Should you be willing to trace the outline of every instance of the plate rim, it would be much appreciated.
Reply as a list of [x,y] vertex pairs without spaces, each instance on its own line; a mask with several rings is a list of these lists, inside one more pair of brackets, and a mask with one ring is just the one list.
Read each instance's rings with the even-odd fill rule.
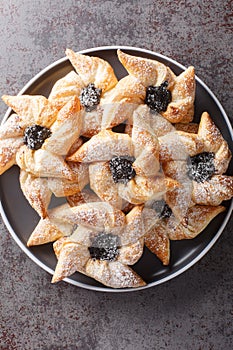
[[[141,287],[133,288],[123,288],[115,289],[107,287],[103,287],[90,285],[68,278],[64,278],[63,281],[81,288],[94,291],[115,293],[135,292],[147,289],[166,282],[180,275],[189,269],[205,256],[218,240],[226,226],[233,210],[233,199],[232,199],[225,217],[220,227],[215,235],[207,245],[194,259],[184,266],[170,275]],[[122,50],[136,51],[152,55],[155,55],[172,63],[185,71],[185,66],[173,59],[163,54],[150,50],[133,46],[111,45],[109,46],[100,46],[78,51],[74,51],[83,54],[89,54],[92,52],[121,49]],[[38,259],[22,242],[12,227],[4,210],[1,198],[0,201],[0,213],[4,223],[9,232],[17,244],[30,259],[49,274],[53,275],[54,270],[49,267]],[[229,133],[233,141],[233,132],[230,120],[225,111],[222,105],[210,88],[195,74],[195,78],[199,83],[208,93],[214,101],[220,110],[221,114],[227,125]],[[62,57],[47,66],[41,70],[28,81],[19,92],[17,95],[21,95],[44,74],[64,62],[68,61],[68,57]],[[2,120],[1,124],[3,124],[9,116],[12,110],[9,106]]]

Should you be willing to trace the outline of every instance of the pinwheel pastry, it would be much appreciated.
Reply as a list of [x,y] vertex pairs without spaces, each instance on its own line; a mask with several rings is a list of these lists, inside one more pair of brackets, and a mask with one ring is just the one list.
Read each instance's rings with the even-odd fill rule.
[[207,112],[203,112],[201,118],[197,134],[189,134],[198,138],[198,143],[201,142],[203,146],[202,151],[197,152],[197,149],[186,161],[182,160],[173,160],[163,163],[163,169],[165,174],[170,177],[177,180],[184,169],[186,169],[187,176],[189,177],[192,182],[192,202],[201,205],[219,206],[224,201],[232,198],[233,194],[233,177],[225,174],[231,158],[231,153],[227,144],[216,125],[213,122],[210,116]]
[[193,239],[203,231],[213,218],[225,210],[224,206],[195,205],[187,209],[186,213],[181,220],[174,213],[165,201],[158,201],[153,203],[152,207],[158,212],[160,212],[159,219],[154,226],[144,237],[147,248],[159,258],[164,265],[168,265],[170,261],[170,240],[174,240]]
[[130,55],[118,50],[117,52],[119,60],[131,76],[141,83],[145,88],[144,102],[149,106],[151,110],[160,113],[165,118],[172,123],[188,123],[192,121],[194,114],[195,84],[195,74],[194,67],[191,66],[184,71],[180,75],[176,76],[169,67],[155,60]]
[[[54,248],[58,261],[52,281],[56,282],[78,271],[95,279],[105,285],[114,288],[122,288],[137,287],[145,285],[145,282],[128,265],[133,265],[139,260],[143,252],[144,242],[143,235],[153,226],[157,219],[156,214],[152,217],[150,209],[145,209],[141,206],[135,206],[125,217],[124,221],[117,219],[117,226],[115,221],[103,222],[100,218],[98,224],[96,221],[90,222],[85,227],[85,222],[78,226],[70,236],[61,238],[54,243]],[[63,216],[63,220],[67,220],[72,223],[77,222],[77,214],[80,210],[79,207],[73,207],[70,213],[66,212]],[[109,204],[95,203],[94,208],[98,208],[98,206],[103,206],[112,212],[113,208]],[[123,213],[114,209],[114,213]],[[93,203],[87,204],[92,207]],[[83,211],[84,206],[80,205]]]
[[172,189],[180,185],[174,180],[165,176],[160,172],[159,155],[159,144],[158,139],[152,128],[146,121],[141,113],[136,109],[133,114],[133,125],[131,138],[127,133],[117,133],[110,130],[103,130],[86,142],[75,152],[71,155],[67,157],[67,161],[77,162],[81,162],[89,164],[89,169],[90,187],[98,196],[102,200],[110,203],[114,206],[123,210],[125,206],[129,203],[136,205],[145,203],[146,201],[159,198],[167,191]]
[[70,237],[58,239],[54,244],[54,250],[57,257],[58,261],[52,281],[54,283],[59,281],[71,275],[77,271],[97,280],[106,286],[114,288],[127,288],[144,286],[146,284],[143,280],[129,265],[134,265],[140,258],[143,252],[144,243],[142,238],[138,242],[130,244],[126,246],[120,246],[119,240],[119,236],[110,233],[93,231],[89,228],[79,226]]
[[[171,193],[166,193],[164,202],[147,203],[158,210],[160,208],[160,218],[151,231],[146,234],[145,239],[145,244],[153,253],[157,255],[164,265],[169,264],[170,250],[170,240],[192,239],[199,235],[214,217],[226,209],[221,203],[232,198],[233,194],[233,177],[225,174],[232,156],[227,143],[207,112],[203,112],[198,129],[192,127],[189,131],[197,131],[196,135],[203,144],[202,152],[194,155],[185,160],[171,160],[163,163],[163,170],[166,175],[180,182],[182,186]],[[186,204],[182,208],[182,202]]]
[[132,76],[127,76],[118,81],[110,64],[106,61],[102,59],[77,53],[67,48],[66,53],[68,58],[75,69],[57,81],[53,87],[48,98],[59,110],[71,97],[76,96],[80,99],[83,110],[83,122],[81,134],[86,137],[91,137],[96,134],[102,129],[106,128],[110,129],[128,119],[138,104],[143,103],[143,99],[145,94],[145,87]]
[[150,230],[158,219],[156,215],[151,216],[151,209],[144,209],[143,206],[136,206],[126,215],[121,211],[104,202],[94,202],[81,204],[71,207],[67,203],[49,210],[48,216],[44,219],[41,219],[28,240],[28,246],[42,244],[55,241],[54,248],[58,261],[52,281],[56,282],[69,276],[77,271],[85,274],[108,286],[115,288],[136,287],[145,285],[145,282],[127,265],[134,265],[139,259],[143,252],[144,242],[143,237],[145,233]]
[[[31,205],[38,213],[41,217],[45,217],[50,200],[51,195],[55,186],[52,186],[53,182],[60,183],[74,182],[78,186],[77,181],[77,177],[74,170],[64,159],[64,157],[79,136],[82,124],[82,115],[80,111],[80,105],[78,97],[74,97],[59,111],[44,96],[33,96],[23,95],[21,96],[2,96],[5,103],[13,109],[17,114],[12,114],[6,122],[0,127],[0,169],[2,173],[16,163],[20,168],[20,182],[23,193]],[[50,179],[51,189],[47,181],[48,176]]]

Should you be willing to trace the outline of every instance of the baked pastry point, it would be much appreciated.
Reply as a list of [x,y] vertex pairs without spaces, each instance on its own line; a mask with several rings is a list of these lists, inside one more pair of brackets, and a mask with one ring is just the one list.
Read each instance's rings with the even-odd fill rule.
[[98,57],[90,56],[77,53],[70,49],[66,49],[66,54],[68,58],[78,74],[81,78],[85,85],[86,86],[92,82],[96,87],[101,89],[104,92],[114,87],[118,81],[116,77],[113,69],[108,62]]

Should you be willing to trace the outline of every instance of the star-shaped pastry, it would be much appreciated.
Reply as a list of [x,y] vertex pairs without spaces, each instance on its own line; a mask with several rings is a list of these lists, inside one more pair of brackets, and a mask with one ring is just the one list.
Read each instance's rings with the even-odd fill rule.
[[[87,226],[84,222],[68,237],[58,239],[54,244],[54,248],[58,261],[52,281],[55,282],[61,280],[77,271],[85,274],[95,279],[105,285],[114,288],[136,287],[145,285],[145,282],[127,265],[134,265],[140,258],[143,252],[144,242],[143,235],[152,228],[157,219],[156,215],[152,215],[151,209],[144,209],[143,206],[135,206],[125,217],[125,221],[118,223],[117,227],[112,221],[107,223],[93,222],[89,221]],[[80,222],[77,216],[78,207],[73,207],[69,214],[67,209],[63,216],[64,221],[68,220],[71,223]],[[96,203],[93,207],[97,208],[100,204],[106,208],[113,208],[110,206],[102,203]],[[82,209],[86,208],[81,204]],[[93,204],[89,203],[88,206]]]
[[140,258],[143,252],[144,242],[144,236],[155,224],[159,217],[151,209],[140,206],[136,206],[126,215],[121,211],[104,202],[91,202],[89,203],[83,203],[70,208],[68,204],[64,204],[60,206],[49,210],[48,216],[40,221],[31,235],[28,241],[28,246],[37,245],[55,241],[54,248],[58,261],[53,278],[54,283],[72,274],[76,271],[83,273],[97,280],[106,285],[114,288],[135,287],[146,284],[128,265],[134,265]]
[[59,110],[43,96],[30,96],[26,95],[16,96],[8,96],[4,95],[3,99],[6,104],[11,107],[16,114],[12,114],[4,124],[0,127],[0,170],[1,174],[16,163],[20,168],[20,183],[24,194],[33,208],[37,211],[40,216],[45,217],[52,192],[46,179],[60,179],[56,182],[77,182],[77,178],[75,172],[64,159],[70,148],[75,141],[79,136],[82,125],[82,115],[80,111],[80,104],[77,97],[73,97],[63,108]]
[[[146,247],[159,258],[164,265],[169,265],[170,259],[170,240],[174,240],[193,239],[198,235],[206,228],[213,218],[225,210],[224,206],[195,205],[190,208],[188,208],[186,213],[182,219],[176,217],[168,205],[164,202],[163,207],[160,214],[160,218],[149,232],[147,232],[144,238]],[[157,205],[158,208],[158,202]]]
[[[58,80],[54,85],[49,95],[48,99],[60,109],[69,99],[75,96],[81,99],[82,108],[84,109],[83,124],[81,134],[86,137],[91,137],[96,134],[102,129],[110,129],[128,119],[137,105],[143,103],[143,99],[145,94],[145,87],[132,76],[127,76],[118,81],[112,68],[108,62],[100,58],[77,53],[67,48],[66,53],[75,70]],[[88,100],[92,106],[88,107]],[[91,84],[92,88],[87,89]]]
[[159,142],[157,137],[151,126],[145,118],[140,109],[136,109],[133,114],[133,126],[131,135],[124,133],[117,133],[111,130],[102,130],[85,143],[73,154],[67,158],[70,161],[77,162],[81,162],[89,164],[89,169],[90,187],[102,200],[110,203],[120,209],[123,209],[125,204],[130,203],[137,205],[142,204],[149,200],[160,198],[166,191],[174,189],[177,185],[177,182],[164,176],[160,171],[159,154]]
[[169,67],[155,60],[130,55],[118,50],[117,53],[120,61],[131,76],[135,77],[146,89],[144,99],[145,103],[149,105],[152,110],[161,113],[162,116],[172,123],[184,122],[187,123],[192,121],[194,114],[195,84],[195,74],[194,67],[191,66],[178,76],[175,75]]
[[204,112],[201,117],[199,127],[196,136],[203,145],[201,152],[196,152],[185,161],[183,160],[168,161],[163,164],[163,169],[166,175],[171,177],[177,180],[181,173],[185,171],[192,182],[192,193],[191,198],[194,204],[216,206],[220,205],[223,201],[231,199],[233,195],[233,177],[225,174],[231,159],[231,153],[227,143],[207,112]]

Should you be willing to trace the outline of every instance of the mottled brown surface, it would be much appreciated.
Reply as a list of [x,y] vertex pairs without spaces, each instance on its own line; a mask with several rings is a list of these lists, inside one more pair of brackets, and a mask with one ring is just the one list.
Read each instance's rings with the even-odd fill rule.
[[[0,349],[10,350],[95,349],[107,350],[116,349],[138,350],[147,349],[178,349],[207,350],[232,349],[233,339],[232,273],[233,259],[232,219],[218,241],[205,257],[185,273],[167,283],[141,292],[118,294],[97,293],[79,288],[62,282],[56,285],[50,285],[51,276],[30,260],[15,243],[2,222],[0,224],[1,233],[0,238]],[[130,0],[126,1],[74,0],[59,1],[45,0],[0,1],[0,94],[16,94],[24,85],[30,79],[44,67],[63,56],[66,47],[78,50],[105,45],[125,45],[141,47],[159,52],[175,59],[184,65],[194,65],[198,76],[211,88],[223,105],[232,121],[233,79],[233,1],[220,1],[178,0],[168,1]],[[0,102],[1,119],[7,110],[4,103]]]

